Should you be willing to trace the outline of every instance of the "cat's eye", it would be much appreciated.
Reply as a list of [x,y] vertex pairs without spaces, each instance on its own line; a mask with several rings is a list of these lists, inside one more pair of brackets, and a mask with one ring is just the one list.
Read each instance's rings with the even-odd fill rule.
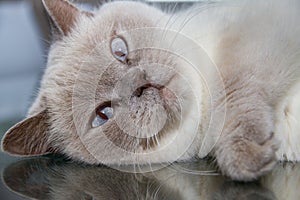
[[127,45],[123,38],[117,37],[115,38],[113,38],[111,42],[111,50],[114,57],[118,60],[122,62],[125,62],[127,60],[128,52]]
[[93,128],[98,127],[104,124],[110,119],[113,117],[113,108],[109,105],[101,105],[103,106],[99,106],[96,110],[96,115],[92,122],[92,126]]

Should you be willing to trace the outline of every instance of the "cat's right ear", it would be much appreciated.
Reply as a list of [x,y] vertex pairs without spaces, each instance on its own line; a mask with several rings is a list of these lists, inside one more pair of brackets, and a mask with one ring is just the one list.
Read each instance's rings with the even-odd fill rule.
[[59,35],[60,36],[68,35],[68,34],[72,29],[76,22],[80,16],[81,15],[89,16],[89,17],[93,16],[93,13],[81,10],[67,0],[42,0],[43,4],[48,16],[49,16],[52,27],[54,33]]

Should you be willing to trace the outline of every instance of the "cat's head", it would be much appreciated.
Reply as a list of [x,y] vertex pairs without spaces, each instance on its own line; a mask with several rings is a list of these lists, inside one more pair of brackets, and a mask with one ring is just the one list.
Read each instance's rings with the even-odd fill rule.
[[169,23],[169,16],[157,9],[141,3],[133,2],[116,2],[104,4],[99,10],[92,13],[81,10],[67,1],[61,0],[43,0],[44,5],[53,25],[54,40],[48,56],[47,68],[41,83],[41,87],[37,98],[32,106],[26,119],[17,124],[8,131],[2,141],[3,150],[13,154],[26,155],[38,155],[55,152],[63,153],[78,160],[90,163],[121,164],[164,162],[171,162],[178,159],[186,159],[196,154],[198,148],[195,142],[201,119],[203,83],[198,73],[196,63],[207,63],[196,45],[177,31],[168,30]]

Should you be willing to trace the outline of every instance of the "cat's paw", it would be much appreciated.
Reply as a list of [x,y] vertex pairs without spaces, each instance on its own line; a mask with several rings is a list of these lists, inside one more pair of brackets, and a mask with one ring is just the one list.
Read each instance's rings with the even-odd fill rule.
[[257,141],[251,140],[241,137],[230,138],[230,142],[223,143],[223,146],[218,150],[217,159],[218,165],[220,169],[223,174],[228,176],[234,180],[243,181],[251,181],[256,179],[273,169],[273,168],[276,163],[276,158],[275,154],[278,147],[278,142],[272,137],[267,140],[263,143],[258,143]]

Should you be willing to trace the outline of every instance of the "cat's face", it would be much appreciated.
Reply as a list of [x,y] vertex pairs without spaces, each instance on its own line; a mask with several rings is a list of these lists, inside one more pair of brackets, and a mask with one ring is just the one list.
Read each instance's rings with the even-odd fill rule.
[[[45,142],[40,151],[35,152],[31,149],[38,145],[29,144],[30,150],[14,148],[11,152],[25,154],[41,154],[55,150],[89,163],[104,163],[109,164],[140,163],[174,161],[186,153],[183,157],[187,158],[187,150],[194,141],[200,118],[200,112],[201,86],[201,81],[197,79],[195,73],[189,66],[188,62],[181,58],[184,53],[173,52],[174,46],[181,47],[186,39],[162,27],[165,23],[167,16],[158,10],[139,3],[120,2],[107,4],[95,13],[88,13],[80,11],[67,2],[59,0],[53,1],[44,1],[47,10],[55,24],[57,39],[51,48],[48,59],[47,69],[43,78],[39,95],[29,114],[30,118],[22,124],[10,130],[10,134],[20,132],[20,127],[26,128],[25,123],[30,123],[30,127],[44,127],[46,133],[40,134]],[[9,137],[7,137],[7,150],[9,145]],[[196,151],[194,146],[190,151]],[[62,16],[62,12],[69,13]],[[199,85],[195,89],[192,85]]]

